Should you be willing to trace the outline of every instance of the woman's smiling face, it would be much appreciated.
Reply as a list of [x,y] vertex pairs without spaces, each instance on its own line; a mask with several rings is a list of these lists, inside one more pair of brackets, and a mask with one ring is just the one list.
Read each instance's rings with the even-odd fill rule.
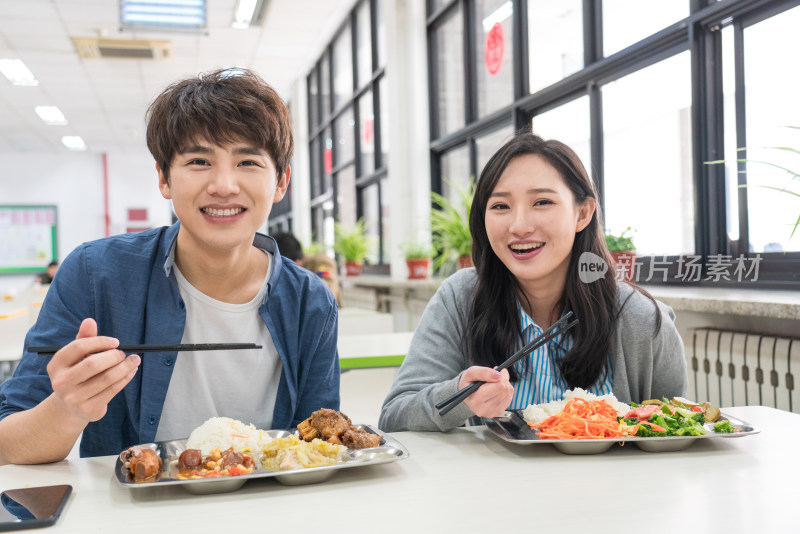
[[574,196],[557,170],[541,156],[528,154],[516,157],[506,167],[490,196],[486,207],[485,224],[488,240],[494,252],[515,277],[526,292],[546,287],[551,288],[564,286],[576,232],[587,226],[594,211],[594,203],[591,199],[582,205],[576,205]]

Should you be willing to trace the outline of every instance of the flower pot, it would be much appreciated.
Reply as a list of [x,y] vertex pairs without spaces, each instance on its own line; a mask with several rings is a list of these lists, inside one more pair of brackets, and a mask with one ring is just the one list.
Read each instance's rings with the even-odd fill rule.
[[634,281],[636,252],[634,251],[611,251],[610,253],[612,257],[615,277],[620,280]]
[[473,263],[470,255],[463,255],[458,258],[458,264],[460,269],[465,268],[473,267]]
[[357,276],[361,275],[363,263],[359,262],[345,261],[345,271],[347,276]]
[[428,276],[431,259],[429,258],[415,258],[411,259],[405,259],[408,267],[408,279],[426,279]]

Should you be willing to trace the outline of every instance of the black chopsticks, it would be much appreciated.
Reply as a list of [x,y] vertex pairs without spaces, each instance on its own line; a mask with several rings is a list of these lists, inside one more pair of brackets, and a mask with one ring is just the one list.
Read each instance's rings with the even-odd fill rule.
[[[115,348],[126,353],[155,352],[194,351],[225,350],[256,349],[261,349],[263,346],[252,343],[208,343],[206,344],[177,344],[167,345],[145,344],[121,345]],[[37,353],[41,356],[49,356],[54,354],[63,348],[63,346],[29,346],[26,350],[32,353]]]
[[[566,325],[567,321],[572,315],[572,311],[569,311],[540,335],[529,343],[498,366],[496,368],[497,372],[509,367],[528,354],[549,341],[558,335],[567,331],[580,321],[575,320]],[[480,381],[475,381],[455,394],[435,405],[435,408],[440,410],[438,415],[443,416],[464,400],[486,382]]]

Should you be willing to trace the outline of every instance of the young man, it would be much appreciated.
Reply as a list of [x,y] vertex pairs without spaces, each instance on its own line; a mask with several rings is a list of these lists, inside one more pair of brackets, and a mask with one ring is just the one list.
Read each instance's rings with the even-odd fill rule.
[[[262,428],[288,428],[307,418],[314,409],[339,407],[339,377],[336,303],[324,283],[311,272],[283,260],[273,239],[257,232],[288,187],[293,144],[288,111],[278,94],[258,76],[246,70],[220,70],[177,82],[157,97],[148,110],[147,144],[156,161],[161,194],[171,201],[180,223],[144,232],[115,236],[81,245],[63,261],[35,324],[26,337],[25,345],[66,345],[51,358],[25,352],[13,378],[0,385],[0,463],[41,463],[64,459],[82,432],[81,456],[117,454],[130,445],[185,437],[210,416],[232,417]],[[220,342],[258,343],[263,349],[195,352],[159,352],[127,355],[115,348],[121,344],[215,343]]]

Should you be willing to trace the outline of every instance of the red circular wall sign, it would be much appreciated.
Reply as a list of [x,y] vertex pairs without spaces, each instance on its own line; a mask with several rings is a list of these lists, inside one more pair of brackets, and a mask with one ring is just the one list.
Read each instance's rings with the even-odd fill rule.
[[501,23],[496,22],[489,31],[487,35],[484,54],[485,64],[490,75],[494,75],[498,73],[501,67],[504,53],[504,35]]

